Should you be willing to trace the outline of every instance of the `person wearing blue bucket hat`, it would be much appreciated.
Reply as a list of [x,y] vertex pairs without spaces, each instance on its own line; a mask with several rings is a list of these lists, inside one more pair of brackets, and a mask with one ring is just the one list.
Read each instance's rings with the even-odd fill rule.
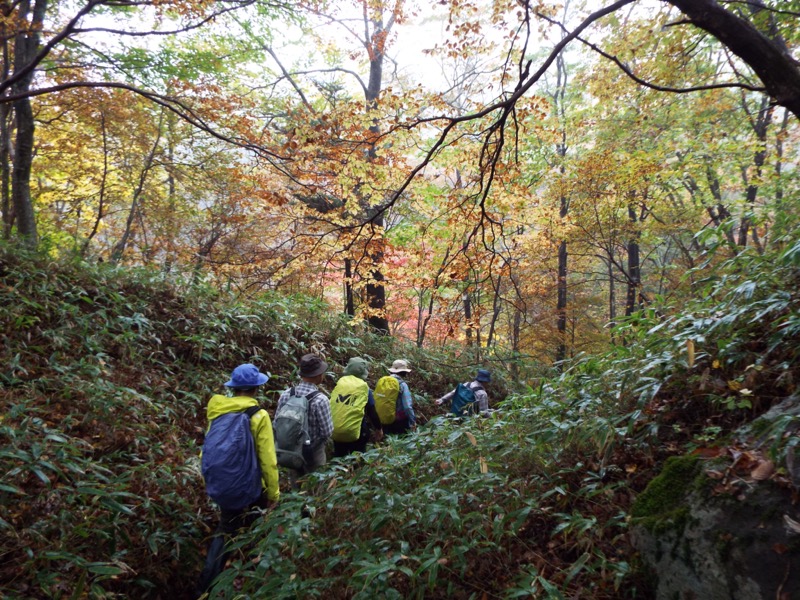
[[237,390],[252,390],[266,383],[269,379],[269,375],[262,374],[255,365],[247,363],[237,366],[233,371],[229,381],[225,382],[224,386]]
[[236,367],[223,385],[231,390],[231,396],[219,394],[213,395],[208,403],[206,412],[208,427],[201,457],[203,475],[209,496],[218,504],[221,512],[219,524],[210,541],[204,567],[197,584],[196,595],[202,595],[224,568],[227,557],[225,549],[226,539],[253,522],[258,515],[256,508],[268,509],[278,501],[280,494],[277,462],[272,423],[268,412],[260,407],[256,397],[261,386],[269,381],[269,374],[262,373],[254,364],[246,363]]
[[[489,399],[485,388],[487,384],[491,382],[491,372],[486,369],[478,369],[472,382],[465,382],[461,385],[473,393],[474,401],[467,407],[466,412],[470,414],[477,413],[484,417],[489,415]],[[458,387],[434,402],[438,405],[446,403],[449,405],[456,395]],[[459,417],[461,408],[459,411]]]

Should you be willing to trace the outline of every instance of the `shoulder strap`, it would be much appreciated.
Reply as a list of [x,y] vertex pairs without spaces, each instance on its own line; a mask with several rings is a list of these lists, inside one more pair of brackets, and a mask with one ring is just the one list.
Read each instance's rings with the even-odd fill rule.
[[257,405],[255,406],[250,407],[243,411],[248,417],[248,418],[252,418],[252,416],[261,410],[260,406]]
[[315,390],[305,395],[306,399],[310,402],[311,400],[317,396],[322,394],[323,393],[319,390]]

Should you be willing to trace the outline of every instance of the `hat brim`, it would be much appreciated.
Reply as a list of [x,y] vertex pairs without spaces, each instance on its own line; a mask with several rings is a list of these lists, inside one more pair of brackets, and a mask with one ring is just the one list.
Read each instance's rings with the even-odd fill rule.
[[313,377],[317,376],[326,372],[328,368],[327,364],[323,362],[318,368],[313,370],[309,372],[305,372],[301,371],[299,373],[301,377]]
[[410,373],[412,369],[408,368],[404,368],[400,369],[389,368],[388,371],[394,374],[401,373]]
[[235,383],[231,380],[227,381],[224,386],[233,388],[237,388],[246,389],[252,387],[256,387],[265,384],[269,380],[269,376],[262,373],[258,373],[258,378],[256,383],[252,384],[240,384]]

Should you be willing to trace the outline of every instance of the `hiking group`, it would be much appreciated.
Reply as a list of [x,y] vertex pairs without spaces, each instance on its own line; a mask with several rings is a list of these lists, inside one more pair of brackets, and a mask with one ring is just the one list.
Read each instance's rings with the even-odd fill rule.
[[[378,443],[386,435],[403,435],[417,428],[411,392],[405,378],[412,372],[408,361],[400,359],[394,361],[388,375],[378,379],[374,392],[368,385],[369,368],[366,359],[355,357],[350,359],[329,397],[319,388],[328,372],[328,364],[319,356],[307,354],[300,359],[298,367],[299,382],[280,394],[273,420],[256,399],[259,389],[271,378],[252,364],[243,364],[235,368],[225,386],[232,392],[230,396],[217,394],[210,398],[206,411],[208,426],[201,454],[201,468],[208,495],[220,508],[220,521],[209,543],[205,564],[195,592],[200,597],[223,570],[226,560],[225,540],[241,528],[248,527],[259,515],[258,509],[268,509],[280,499],[279,466],[287,468],[291,487],[296,488],[299,477],[327,464],[326,446],[333,440],[333,457],[343,457],[355,452],[365,452],[370,439]],[[492,380],[488,370],[479,369],[473,382],[460,383],[453,391],[435,401],[439,405],[450,401],[450,411],[457,416],[468,414],[488,415],[488,396],[483,385]]]

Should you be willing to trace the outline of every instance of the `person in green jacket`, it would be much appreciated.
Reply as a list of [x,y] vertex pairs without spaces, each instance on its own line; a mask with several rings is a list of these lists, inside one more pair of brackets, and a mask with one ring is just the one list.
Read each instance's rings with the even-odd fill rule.
[[[277,461],[271,420],[266,410],[261,409],[250,416],[250,427],[261,472],[262,495],[249,507],[237,511],[221,510],[220,522],[210,542],[205,565],[197,585],[196,592],[199,597],[205,592],[224,567],[227,557],[224,547],[226,539],[238,530],[251,524],[258,514],[253,508],[268,509],[279,500],[280,493]],[[207,406],[206,414],[209,430],[214,419],[232,412],[243,412],[250,408],[259,406],[256,396],[261,386],[269,380],[269,375],[260,372],[256,366],[251,364],[241,364],[234,369],[229,380],[223,385],[232,390],[232,397],[217,394],[211,397]]]
[[363,358],[355,357],[350,359],[341,377],[331,393],[330,402],[333,427],[334,457],[342,457],[354,452],[364,452],[370,436],[370,423],[378,440],[383,436],[379,417],[376,410],[374,397],[366,381],[368,374],[368,364]]

